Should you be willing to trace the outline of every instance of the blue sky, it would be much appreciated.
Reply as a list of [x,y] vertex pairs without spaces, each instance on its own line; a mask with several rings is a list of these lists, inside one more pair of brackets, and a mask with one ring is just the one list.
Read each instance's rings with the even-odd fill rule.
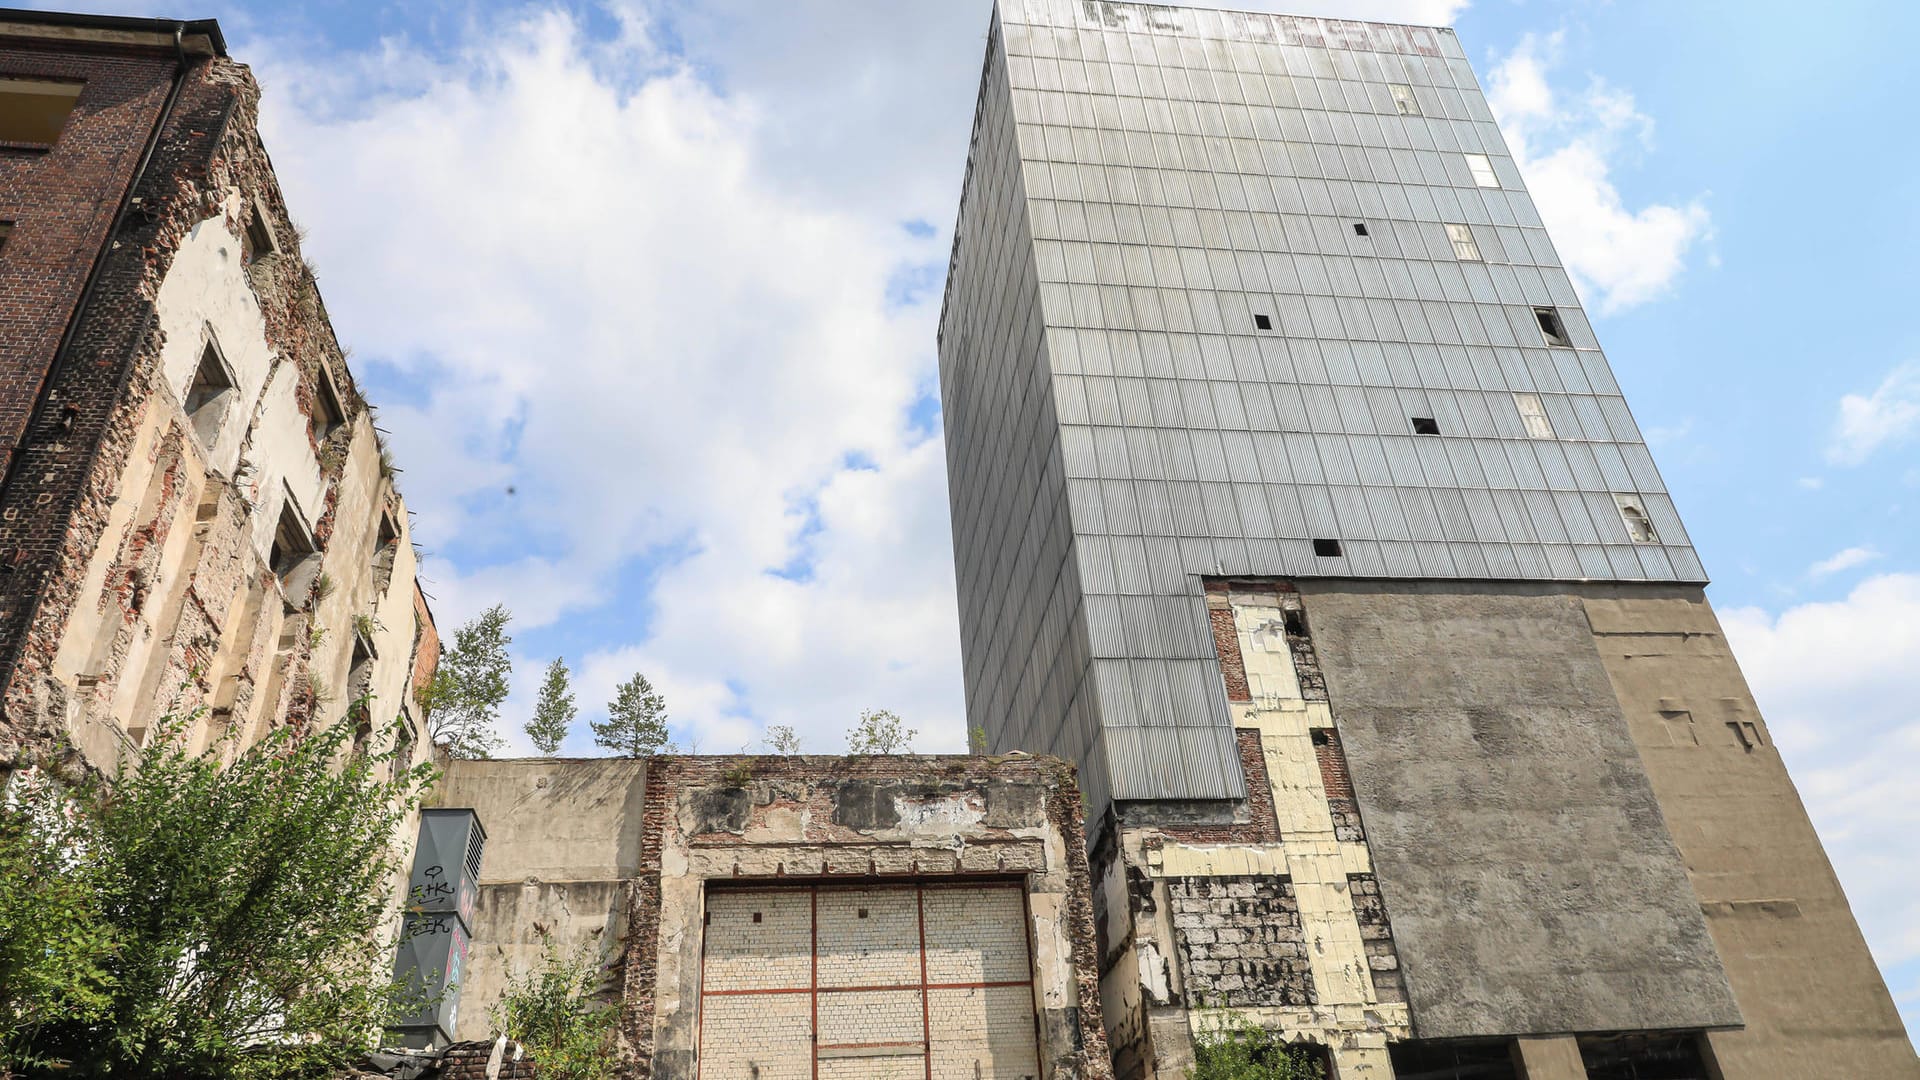
[[[209,3],[181,15],[216,15],[265,86],[268,142],[343,340],[395,439],[443,627],[497,601],[512,607],[519,677],[507,724],[515,745],[544,661],[563,654],[579,674],[583,713],[568,752],[592,753],[584,723],[634,669],[663,687],[682,742],[715,752],[756,744],[768,724],[793,724],[812,750],[836,750],[859,708],[892,707],[920,729],[922,750],[964,744],[933,335],[987,20],[987,0],[628,1],[620,3]],[[1254,7],[1457,25],[1711,574],[1713,598],[1909,1023],[1920,1014],[1920,863],[1913,858],[1920,702],[1920,347],[1907,254],[1920,248],[1920,150],[1901,125],[1918,88],[1900,44],[1920,31],[1915,5],[1776,6],[1579,0],[1306,0]]]

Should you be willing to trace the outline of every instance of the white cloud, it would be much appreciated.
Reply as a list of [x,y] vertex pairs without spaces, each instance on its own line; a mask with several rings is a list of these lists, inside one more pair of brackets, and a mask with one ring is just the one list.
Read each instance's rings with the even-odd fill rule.
[[1894,368],[1870,395],[1847,394],[1839,402],[1839,413],[1826,454],[1827,461],[1843,465],[1859,465],[1883,446],[1900,445],[1920,433],[1920,362],[1908,362]]
[[[531,705],[539,631],[610,603],[618,582],[666,551],[649,582],[619,586],[631,619],[613,618],[578,658],[582,726],[636,666],[659,683],[684,734],[710,749],[737,749],[764,719],[792,723],[825,751],[863,706],[892,708],[924,729],[930,749],[964,745],[941,447],[909,424],[909,410],[932,381],[936,293],[889,303],[889,284],[903,267],[945,263],[946,241],[902,230],[900,196],[853,206],[808,192],[772,167],[776,104],[742,93],[727,96],[653,47],[643,21],[629,16],[620,41],[589,40],[569,16],[540,12],[474,36],[458,55],[434,58],[392,43],[374,54],[306,64],[261,43],[246,48],[267,83],[265,133],[295,213],[309,226],[329,306],[362,371],[385,364],[422,394],[385,409],[424,542],[440,620],[450,626],[497,599],[515,610],[523,683],[507,711],[511,738]],[[804,555],[813,577],[795,582],[770,575]],[[949,215],[960,177],[957,160],[936,201]],[[954,153],[964,153],[966,127],[954,128]]]
[[1629,210],[1611,175],[1623,152],[1651,147],[1653,120],[1639,111],[1632,95],[1595,77],[1582,93],[1564,101],[1548,79],[1562,43],[1561,33],[1542,37],[1529,33],[1494,69],[1488,81],[1488,98],[1540,213],[1574,281],[1604,315],[1663,296],[1678,277],[1693,246],[1710,235],[1711,217],[1700,197],[1681,205],[1654,203]]
[[1808,571],[1809,576],[1819,578],[1860,566],[1882,557],[1882,553],[1868,547],[1854,546],[1845,549],[1826,559],[1813,564]]
[[1907,1011],[1909,1025],[1920,1020],[1920,862],[1912,858],[1914,832],[1920,825],[1920,790],[1911,777],[1920,757],[1920,721],[1912,706],[1920,697],[1920,573],[1888,573],[1861,582],[1842,600],[1797,605],[1774,615],[1753,607],[1721,612],[1722,623],[1876,957]]

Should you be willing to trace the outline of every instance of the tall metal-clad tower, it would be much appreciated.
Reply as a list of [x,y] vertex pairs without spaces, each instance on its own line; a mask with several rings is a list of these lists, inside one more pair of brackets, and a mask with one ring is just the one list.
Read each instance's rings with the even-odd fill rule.
[[1078,762],[1091,809],[1107,1015],[1119,1076],[1181,1076],[1200,1004],[1227,1008],[1325,1049],[1337,1076],[1794,1077],[1920,1075],[1900,1021],[1704,596],[1705,573],[1452,30],[1085,0],[1001,0],[989,37],[939,340],[969,722],[994,750],[1050,751]]

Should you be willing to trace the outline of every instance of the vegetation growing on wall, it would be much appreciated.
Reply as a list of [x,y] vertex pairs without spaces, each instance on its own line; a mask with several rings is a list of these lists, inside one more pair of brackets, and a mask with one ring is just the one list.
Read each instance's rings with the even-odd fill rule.
[[225,741],[202,753],[193,748],[197,716],[162,721],[114,778],[85,778],[63,790],[50,782],[15,782],[0,821],[0,1074],[248,1079],[326,1076],[363,1055],[381,1028],[405,1009],[404,993],[379,973],[390,970],[393,943],[383,931],[400,859],[393,845],[399,827],[434,778],[431,766],[404,767],[393,755],[394,732],[372,749],[355,750],[351,723],[309,732],[283,726],[247,748]]
[[912,752],[912,741],[918,734],[917,729],[905,727],[900,717],[888,710],[863,710],[857,724],[848,732],[848,753],[855,755],[880,755]]
[[1264,1029],[1243,1018],[1222,1016],[1219,1023],[1207,1026],[1194,1040],[1195,1064],[1188,1074],[1189,1080],[1324,1080],[1325,1074],[1320,1047],[1286,1041],[1280,1032]]
[[605,1080],[615,1074],[615,1057],[611,1047],[618,1010],[599,995],[603,967],[599,948],[590,944],[565,952],[550,937],[545,943],[540,965],[525,974],[509,977],[505,991],[489,1015],[499,1031],[524,1045],[542,1080]]

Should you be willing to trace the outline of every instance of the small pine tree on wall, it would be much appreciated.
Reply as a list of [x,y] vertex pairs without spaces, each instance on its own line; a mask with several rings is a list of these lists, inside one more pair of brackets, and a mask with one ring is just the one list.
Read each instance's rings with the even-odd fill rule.
[[574,696],[571,689],[570,672],[563,658],[555,658],[550,664],[541,688],[533,717],[528,722],[525,729],[534,745],[544,754],[552,755],[557,752],[577,714]]
[[669,731],[664,700],[642,673],[638,673],[618,687],[614,700],[608,704],[608,719],[591,721],[596,743],[620,756],[639,757],[675,750]]

